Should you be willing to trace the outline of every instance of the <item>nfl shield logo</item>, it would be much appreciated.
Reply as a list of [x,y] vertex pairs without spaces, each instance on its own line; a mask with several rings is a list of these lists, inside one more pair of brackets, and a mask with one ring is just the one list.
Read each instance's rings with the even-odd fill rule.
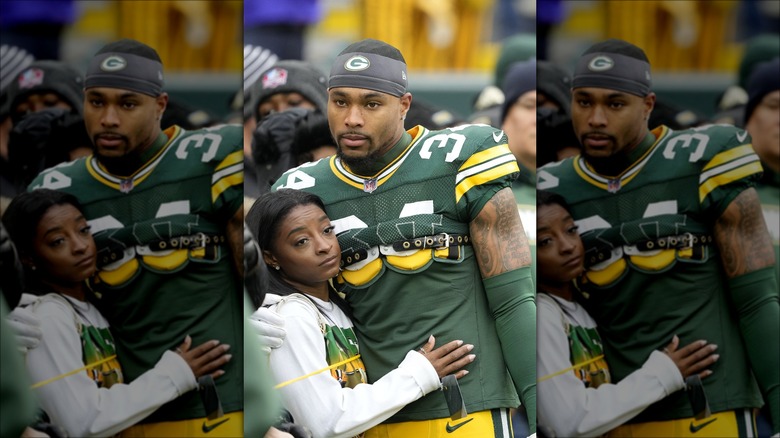
[[129,193],[134,187],[133,180],[131,179],[120,180],[120,192],[125,193]]
[[44,77],[44,73],[42,70],[35,68],[31,68],[19,75],[18,80],[18,84],[20,89],[31,88],[42,84]]
[[262,78],[262,83],[263,89],[274,88],[287,84],[288,71],[284,69],[280,68],[275,68],[265,74]]
[[376,181],[375,179],[372,179],[368,180],[364,180],[364,192],[369,193],[371,193],[376,190],[377,186],[376,185]]
[[615,180],[610,180],[609,179],[607,188],[609,193],[615,193],[620,190],[621,186],[621,184],[620,179],[613,179]]

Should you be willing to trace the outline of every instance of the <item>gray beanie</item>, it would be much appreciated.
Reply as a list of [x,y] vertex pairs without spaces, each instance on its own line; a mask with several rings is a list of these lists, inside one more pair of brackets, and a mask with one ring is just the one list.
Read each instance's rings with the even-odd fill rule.
[[83,115],[83,94],[84,80],[80,72],[74,68],[62,62],[47,60],[34,62],[27,68],[17,75],[14,81],[10,84],[8,92],[10,104],[9,110],[13,113],[15,107],[30,94],[53,92],[57,94],[72,107],[72,110],[80,115]]
[[327,114],[327,76],[311,63],[295,60],[284,60],[276,63],[269,69],[265,71],[250,89],[251,103],[255,118],[259,121],[259,105],[274,94],[297,92],[313,103],[322,114]]

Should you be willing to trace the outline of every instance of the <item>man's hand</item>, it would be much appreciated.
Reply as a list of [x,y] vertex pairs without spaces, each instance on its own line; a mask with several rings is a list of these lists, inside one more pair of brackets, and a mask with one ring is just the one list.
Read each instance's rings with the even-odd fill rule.
[[250,316],[249,322],[252,326],[260,338],[260,344],[261,348],[266,354],[270,354],[271,350],[282,346],[286,335],[286,331],[284,327],[285,321],[281,316],[266,307],[261,307]]

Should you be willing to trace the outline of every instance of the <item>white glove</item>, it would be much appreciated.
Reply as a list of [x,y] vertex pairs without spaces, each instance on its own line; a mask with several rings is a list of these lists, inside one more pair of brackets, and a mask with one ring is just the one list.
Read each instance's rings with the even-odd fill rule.
[[13,331],[16,337],[19,349],[24,353],[31,349],[36,348],[39,344],[42,337],[42,332],[40,328],[40,319],[27,307],[17,307],[6,316],[6,321]]
[[285,321],[279,314],[265,307],[261,307],[250,316],[249,322],[252,326],[260,338],[260,342],[261,348],[266,354],[270,354],[271,349],[278,348],[282,345],[286,336],[286,330],[284,329]]

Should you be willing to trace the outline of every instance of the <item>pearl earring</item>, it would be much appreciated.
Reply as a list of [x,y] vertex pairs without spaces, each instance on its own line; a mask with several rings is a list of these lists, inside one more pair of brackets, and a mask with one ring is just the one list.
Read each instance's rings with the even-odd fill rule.
[[273,266],[275,270],[279,271],[280,270],[280,266],[279,265],[275,265]]

